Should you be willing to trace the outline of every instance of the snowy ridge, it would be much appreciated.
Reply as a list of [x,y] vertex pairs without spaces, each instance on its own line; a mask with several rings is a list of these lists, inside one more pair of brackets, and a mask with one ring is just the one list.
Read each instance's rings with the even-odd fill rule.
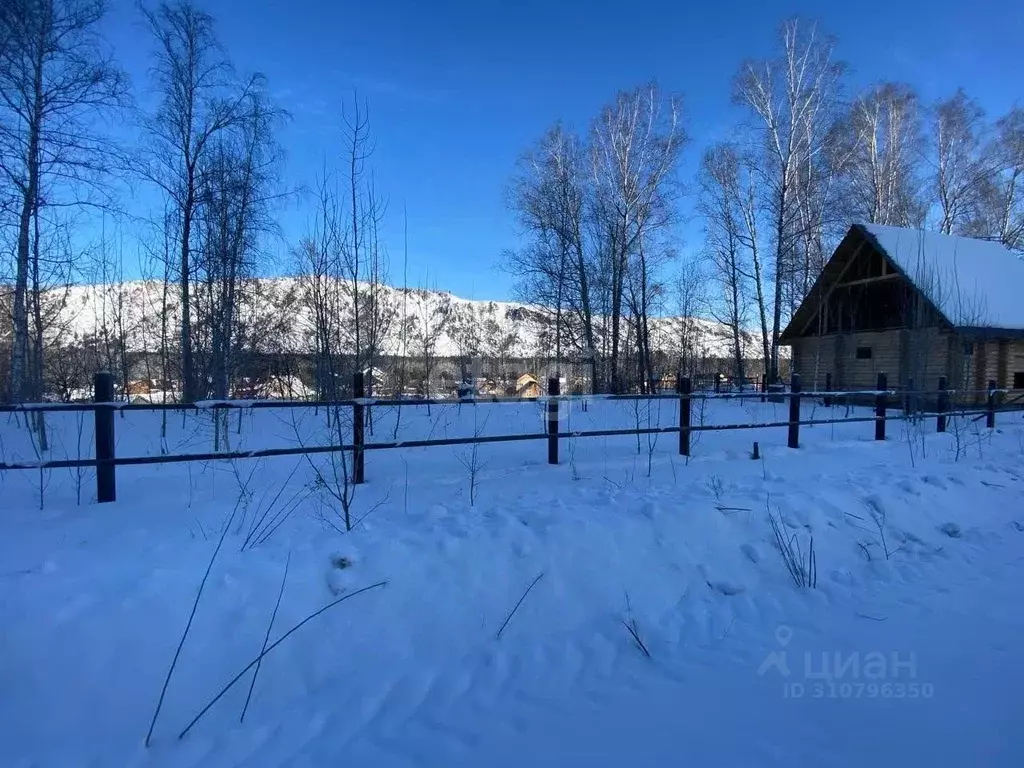
[[[522,357],[550,354],[554,314],[522,303],[465,299],[446,292],[384,286],[382,299],[394,316],[381,344],[384,354],[403,354],[402,316],[406,316],[405,352],[413,357],[419,354],[416,339],[437,325],[442,314],[449,317],[437,337],[435,353],[438,358],[477,354]],[[130,351],[159,350],[165,333],[172,346],[181,320],[176,288],[171,285],[165,301],[163,284],[157,281],[134,281],[121,284],[78,285],[51,291],[50,301],[63,304],[50,335],[60,344],[73,345],[89,339],[124,338]],[[312,348],[313,323],[302,282],[294,277],[252,280],[239,309],[243,336],[251,347],[263,352],[304,353]],[[680,329],[686,322],[693,337],[692,357],[726,358],[732,354],[729,330],[724,324],[701,318],[664,317],[652,320],[652,346],[658,351],[676,355],[680,348]],[[744,332],[745,357],[762,357],[754,334]],[[161,307],[168,306],[165,317]]]

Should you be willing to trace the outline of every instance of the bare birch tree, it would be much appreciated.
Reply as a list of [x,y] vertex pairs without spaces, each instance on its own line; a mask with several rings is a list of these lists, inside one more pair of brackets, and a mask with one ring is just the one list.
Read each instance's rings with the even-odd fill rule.
[[[721,245],[731,238],[738,249],[734,265],[729,258],[723,263],[720,258],[714,258],[719,285],[731,294],[733,283],[737,286],[738,298],[746,302],[751,291],[759,327],[762,357],[767,372],[770,367],[772,343],[765,267],[759,234],[761,209],[755,159],[732,143],[719,143],[706,150],[700,179],[701,196],[697,208],[703,215],[713,251],[722,254]],[[734,281],[732,265],[738,270]]]
[[[316,195],[317,206],[309,232],[295,251],[303,300],[309,315],[318,397],[336,399],[347,374],[357,371],[371,371],[369,386],[373,386],[372,374],[381,359],[398,314],[395,292],[387,284],[389,278],[387,252],[380,233],[387,205],[378,193],[368,162],[374,148],[366,105],[353,96],[354,106],[342,115],[344,130],[344,148],[340,158],[342,170],[333,170],[326,166],[317,184]],[[406,333],[407,329],[399,328],[399,335]]]
[[993,171],[991,160],[984,151],[985,136],[984,113],[981,107],[960,88],[953,96],[937,103],[933,110],[931,125],[932,158],[933,168],[931,183],[933,197],[937,202],[939,211],[938,230],[945,234],[963,234],[970,230],[972,222],[978,221],[985,185]]
[[430,398],[432,391],[432,376],[437,363],[438,345],[442,337],[448,331],[452,308],[449,294],[420,290],[414,292],[415,307],[409,318],[409,329],[408,336],[413,352],[420,360],[422,375],[420,390],[424,397]]
[[669,306],[672,316],[668,323],[667,333],[663,336],[665,348],[672,351],[674,359],[674,372],[680,376],[693,374],[695,361],[699,355],[700,345],[704,332],[700,318],[706,311],[709,298],[707,289],[708,277],[701,259],[691,258],[682,261],[670,283]]
[[993,172],[985,186],[979,219],[972,227],[972,235],[994,238],[1007,247],[1019,251],[1024,251],[1024,108],[1016,107],[996,122],[987,154],[991,160]]
[[316,183],[316,206],[308,232],[298,245],[294,254],[302,299],[310,327],[306,329],[308,341],[313,351],[314,380],[318,400],[335,400],[339,398],[339,378],[341,371],[338,356],[341,350],[341,323],[343,302],[341,292],[340,238],[341,214],[338,191],[326,169]]
[[844,235],[849,225],[847,209],[843,195],[843,176],[847,171],[852,158],[852,149],[844,137],[843,117],[834,93],[829,93],[830,97],[817,113],[808,116],[805,127],[809,152],[805,153],[798,168],[796,190],[797,200],[796,243],[793,263],[787,286],[788,308],[791,315],[808,294],[831,254],[832,245]]
[[347,211],[345,227],[340,240],[341,250],[341,265],[344,279],[343,286],[350,318],[343,328],[353,355],[354,370],[362,370],[366,362],[364,346],[366,333],[363,324],[363,282],[369,256],[369,239],[379,224],[382,213],[379,202],[366,187],[366,164],[375,149],[369,126],[368,109],[354,93],[352,111],[342,110],[342,119],[344,127]]
[[652,283],[658,271],[650,261],[663,252],[663,244],[677,213],[676,203],[678,191],[675,174],[687,138],[682,123],[682,107],[680,97],[662,94],[657,85],[652,84],[619,93],[614,101],[603,109],[593,126],[591,136],[591,155],[595,192],[594,198],[595,228],[599,234],[602,271],[608,276],[610,337],[609,384],[614,393],[622,390],[622,320],[626,301],[631,302],[637,330],[636,341],[646,379],[651,376],[649,311],[659,288]]
[[93,370],[106,370],[113,374],[123,397],[127,395],[130,373],[129,356],[130,335],[138,333],[130,318],[132,301],[141,301],[142,297],[129,295],[125,280],[123,249],[123,234],[118,228],[116,248],[108,239],[105,216],[101,228],[101,239],[94,255],[90,278],[93,283],[91,300],[93,315],[93,326],[96,330],[99,358]]
[[568,347],[585,361],[589,368],[592,386],[596,385],[597,345],[593,287],[595,264],[590,234],[591,220],[592,183],[585,167],[585,148],[579,138],[557,123],[522,157],[508,193],[508,202],[531,241],[525,248],[506,255],[506,268],[517,277],[516,294],[519,299],[543,311],[553,313],[554,329],[552,336],[555,358],[560,363]]
[[41,396],[42,347],[34,351],[37,375],[30,377],[30,302],[41,310],[39,293],[30,301],[30,286],[41,287],[39,275],[45,271],[43,244],[52,221],[44,212],[66,210],[97,202],[96,193],[104,189],[116,152],[108,137],[100,131],[100,120],[126,101],[126,83],[98,32],[107,5],[101,0],[8,0],[0,5],[0,176],[13,191],[13,208],[17,218],[12,315],[12,337],[8,392],[15,401]]
[[755,168],[765,220],[765,233],[769,238],[772,251],[772,303],[771,338],[768,365],[770,378],[778,378],[778,342],[784,318],[785,288],[794,271],[795,254],[801,239],[801,171],[809,161],[821,153],[824,133],[820,128],[836,90],[844,67],[833,58],[834,41],[818,32],[817,26],[790,19],[780,29],[781,54],[773,59],[744,62],[734,81],[734,101],[748,108],[753,116]]
[[747,250],[743,235],[744,223],[739,179],[740,167],[738,155],[730,144],[719,144],[708,149],[704,154],[700,179],[700,193],[699,208],[705,220],[705,247],[713,268],[713,274],[720,290],[720,300],[711,311],[715,319],[727,327],[730,337],[730,348],[736,380],[743,381],[745,377],[744,362],[743,333],[747,318],[748,286],[751,271],[747,263]]
[[180,333],[181,374],[185,401],[195,401],[200,388],[194,359],[192,317],[193,252],[197,247],[196,221],[201,203],[201,173],[204,157],[219,136],[237,126],[247,117],[251,96],[261,88],[262,78],[258,75],[239,81],[216,35],[213,18],[201,10],[190,0],[173,0],[142,9],[156,46],[153,59],[154,86],[161,100],[159,107],[146,123],[151,150],[142,171],[165,194],[176,217],[174,231],[177,241],[179,298],[181,306]]
[[883,83],[857,98],[850,109],[849,127],[854,148],[847,176],[850,186],[852,213],[856,220],[895,226],[918,227],[923,223],[924,209],[921,198],[920,161],[922,154],[922,140],[918,96],[909,86],[892,83]]
[[246,100],[243,113],[229,131],[223,131],[207,146],[199,165],[199,204],[195,221],[197,247],[193,264],[197,285],[197,327],[206,341],[200,348],[205,364],[196,366],[200,380],[211,382],[209,392],[197,383],[196,393],[223,400],[231,395],[230,383],[236,372],[237,354],[243,339],[240,333],[240,311],[245,302],[245,292],[258,272],[263,236],[273,233],[274,225],[268,206],[275,192],[276,165],[279,157],[273,134],[274,123],[278,116],[260,92],[252,91]]
[[482,322],[472,304],[452,305],[448,325],[448,335],[455,344],[460,372],[460,382],[469,384],[473,376],[473,365],[478,359],[482,351],[482,341],[481,336]]

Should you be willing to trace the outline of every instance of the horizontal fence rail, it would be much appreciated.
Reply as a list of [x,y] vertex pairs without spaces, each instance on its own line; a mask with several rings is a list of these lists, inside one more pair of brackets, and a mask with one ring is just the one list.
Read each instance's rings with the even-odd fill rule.
[[[95,403],[13,405],[0,408],[0,412],[93,412],[95,416],[95,458],[50,460],[31,462],[0,462],[0,470],[33,470],[89,468],[97,469],[97,501],[107,502],[116,500],[115,467],[329,454],[345,451],[353,453],[353,483],[364,483],[364,463],[366,451],[547,440],[549,464],[558,464],[558,441],[564,439],[669,434],[679,434],[679,455],[689,456],[691,433],[786,428],[788,448],[799,448],[799,427],[857,423],[874,423],[876,440],[885,440],[887,421],[935,418],[937,432],[945,432],[949,417],[986,418],[986,428],[994,428],[996,413],[1021,410],[1005,406],[1021,401],[1019,395],[1001,406],[997,400],[1009,391],[996,388],[993,381],[986,390],[948,390],[944,376],[936,390],[895,390],[888,388],[885,374],[879,374],[876,390],[802,392],[798,375],[793,375],[788,390],[776,392],[693,392],[688,378],[680,377],[675,394],[560,395],[558,379],[549,379],[548,395],[531,398],[478,397],[457,399],[380,399],[363,397],[362,373],[355,373],[353,391],[358,397],[330,402],[279,401],[212,401],[193,404],[132,404],[113,401],[113,381],[110,374],[99,373],[95,381]],[[315,409],[352,408],[352,443],[148,456],[115,457],[114,413],[123,410],[174,411],[236,409],[298,408]],[[366,442],[364,432],[365,410],[371,407],[440,405],[445,406],[530,402],[544,404],[547,422],[545,431],[522,434]],[[603,400],[670,400],[680,402],[678,426],[562,431],[558,429],[560,402],[591,402]],[[783,421],[731,424],[692,424],[693,400],[765,399],[771,400],[789,400],[789,418]],[[874,402],[875,415],[825,419],[800,419],[800,403],[803,398],[821,398],[828,407],[841,397]],[[954,395],[985,395],[985,408],[952,408]],[[926,411],[913,407],[922,400],[935,400],[936,410]],[[889,415],[888,410],[899,407],[902,413]]]
[[[692,426],[685,430],[676,426],[577,431],[567,431],[453,438],[446,438],[363,443],[359,446],[353,443],[333,445],[317,445],[247,450],[112,458],[108,459],[72,459],[17,463],[0,463],[0,470],[29,470],[75,468],[90,468],[102,466],[132,466],[207,461],[250,459],[284,456],[328,454],[343,451],[352,451],[359,447],[364,451],[527,441],[536,440],[627,436],[654,434],[675,434],[684,431],[695,433],[780,428],[788,428],[794,423],[801,426],[878,422],[877,415],[836,419],[807,419],[796,422],[785,421],[754,423]],[[942,414],[948,416],[986,416],[988,410],[957,410]],[[907,417],[901,414],[883,416],[884,421],[904,421]],[[937,418],[938,412],[916,414],[921,418]],[[1014,411],[1019,409],[997,409],[996,413]]]
[[[123,401],[98,401],[90,402],[9,404],[0,406],[0,413],[49,412],[91,412],[101,407],[119,411],[177,411],[287,409],[295,408],[314,409],[361,406],[387,407],[453,406],[467,404],[510,404],[545,403],[554,400],[566,402],[582,402],[653,400],[678,400],[680,395],[676,393],[626,394],[541,395],[532,397],[478,395],[464,398],[383,398],[365,397],[326,401],[288,400],[230,400],[198,401],[194,403],[134,403]],[[688,396],[693,400],[741,400],[788,399],[795,396],[817,398],[848,398],[884,395],[894,398],[910,395],[915,397],[938,396],[940,390],[922,390],[887,389],[883,390],[813,390],[796,393],[789,390],[774,392],[693,392]],[[945,390],[950,396],[986,396],[993,390],[949,389]],[[996,394],[1009,394],[1009,389],[995,389]]]

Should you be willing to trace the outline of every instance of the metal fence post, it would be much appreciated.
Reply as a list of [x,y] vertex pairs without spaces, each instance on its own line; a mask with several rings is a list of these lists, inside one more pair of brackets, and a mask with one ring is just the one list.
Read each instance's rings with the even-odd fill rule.
[[[832,390],[832,372],[827,372],[825,376],[825,391],[830,393]],[[831,407],[833,404],[833,398],[827,395],[823,400],[824,407]]]
[[913,398],[914,384],[914,379],[911,377],[907,379],[906,385],[906,389],[904,393],[904,401],[903,405],[904,415],[905,418],[909,417],[914,411],[914,402]]
[[[354,403],[353,408],[353,484],[363,484],[365,480],[364,453],[364,406],[360,403]],[[358,371],[353,374],[353,394],[356,401],[365,397],[364,376],[363,372]]]
[[548,381],[547,423],[548,443],[548,463],[554,465],[559,463],[558,450],[559,402],[557,398],[560,394],[560,382],[558,378],[550,377]]
[[680,377],[677,384],[678,392],[680,396],[679,405],[679,455],[690,456],[691,399],[692,383],[689,377]]
[[986,423],[987,429],[995,429],[995,424],[996,392],[997,388],[995,380],[989,380],[988,385],[987,406]]
[[95,458],[98,462],[96,474],[97,490],[97,501],[101,503],[116,501],[116,468],[113,463],[101,463],[115,459],[115,433],[113,407],[109,405],[101,405],[112,403],[114,398],[114,380],[112,374],[104,371],[94,375],[94,401],[97,405],[94,409]]
[[801,388],[799,375],[795,373],[791,375],[791,390],[789,408],[788,447],[794,449],[799,448],[800,395]]
[[767,391],[768,378],[767,373],[762,373],[761,378],[761,394],[760,403],[766,403],[767,401],[766,395]]
[[946,414],[949,409],[949,396],[947,382],[947,378],[943,375],[939,380],[938,387],[937,410],[937,432],[944,433],[947,427],[947,419]]
[[885,373],[879,373],[877,377],[875,412],[876,410],[875,431],[875,441],[884,441],[886,438],[886,423],[885,419],[886,415],[887,393],[887,378]]

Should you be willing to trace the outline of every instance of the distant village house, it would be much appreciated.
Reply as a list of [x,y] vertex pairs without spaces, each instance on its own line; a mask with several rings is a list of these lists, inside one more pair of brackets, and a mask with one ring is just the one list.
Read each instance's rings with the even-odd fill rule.
[[525,373],[516,380],[514,394],[519,397],[526,398],[535,398],[541,396],[541,389],[538,381],[535,376],[529,373]]

